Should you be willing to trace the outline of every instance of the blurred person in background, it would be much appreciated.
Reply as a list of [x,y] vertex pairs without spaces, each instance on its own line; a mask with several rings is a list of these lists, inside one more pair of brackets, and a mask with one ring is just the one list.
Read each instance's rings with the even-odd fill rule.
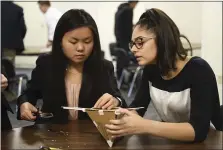
[[128,45],[131,40],[131,36],[133,27],[133,11],[136,6],[138,2],[137,0],[130,0],[126,3],[123,3],[119,6],[117,11],[115,15],[115,35],[116,39],[117,47],[120,48],[124,49],[127,53],[128,54],[126,58],[117,58],[117,77],[119,78],[121,75],[123,69],[129,63],[130,59],[134,59],[133,55],[132,54],[129,49],[129,47]]
[[51,7],[51,5],[50,1],[44,1],[40,0],[37,2],[41,11],[44,15],[46,24],[47,24],[48,34],[48,40],[46,46],[47,48],[51,47],[53,39],[55,29],[56,25],[62,14],[60,11],[55,8]]
[[24,45],[23,40],[26,34],[26,30],[27,31],[24,19],[23,9],[19,6],[15,4],[11,1],[2,1],[1,4],[1,58],[6,58],[12,62],[13,65],[15,62],[15,58],[16,54],[20,54],[24,49]]

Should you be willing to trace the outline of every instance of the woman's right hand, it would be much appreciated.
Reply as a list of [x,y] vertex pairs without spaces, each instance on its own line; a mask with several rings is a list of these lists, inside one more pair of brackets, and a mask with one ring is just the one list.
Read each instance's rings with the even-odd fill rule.
[[23,103],[20,107],[20,111],[21,119],[24,120],[33,121],[36,119],[36,115],[35,117],[32,113],[36,113],[38,111],[36,107],[35,107],[31,104],[28,102]]

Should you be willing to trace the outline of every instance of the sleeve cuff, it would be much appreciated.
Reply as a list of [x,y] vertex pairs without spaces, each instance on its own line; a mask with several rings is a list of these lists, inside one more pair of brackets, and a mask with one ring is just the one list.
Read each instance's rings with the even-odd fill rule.
[[122,106],[122,100],[118,97],[115,98],[120,102],[119,105],[120,106]]

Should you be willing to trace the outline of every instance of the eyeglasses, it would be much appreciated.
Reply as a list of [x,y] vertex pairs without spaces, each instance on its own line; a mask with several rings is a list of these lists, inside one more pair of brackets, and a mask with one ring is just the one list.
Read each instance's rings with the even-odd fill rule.
[[129,44],[129,49],[132,49],[134,45],[135,45],[137,49],[141,49],[143,47],[144,43],[145,43],[150,40],[156,38],[154,37],[148,37],[150,38],[143,37],[140,37],[136,38],[135,42],[131,41]]

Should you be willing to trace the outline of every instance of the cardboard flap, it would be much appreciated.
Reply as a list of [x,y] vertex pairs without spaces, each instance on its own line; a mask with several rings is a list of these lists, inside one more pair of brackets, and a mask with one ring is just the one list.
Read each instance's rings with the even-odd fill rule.
[[108,124],[110,120],[112,120],[116,119],[116,116],[114,112],[112,111],[108,112],[104,112],[100,113],[99,111],[86,110],[86,112],[87,112],[89,116],[92,120],[93,121],[105,124]]
[[[64,109],[70,109],[79,110],[85,112],[86,112],[93,122],[95,126],[96,126],[98,130],[104,138],[109,146],[110,147],[112,147],[114,140],[111,139],[111,135],[107,133],[105,126],[105,124],[109,124],[110,122],[110,120],[119,119],[121,119],[124,115],[125,114],[121,114],[116,110],[120,109],[117,107],[110,110],[105,110],[93,108],[88,108],[70,107],[61,107]],[[139,107],[135,108],[126,108],[129,110],[136,110],[144,108],[142,107]]]

